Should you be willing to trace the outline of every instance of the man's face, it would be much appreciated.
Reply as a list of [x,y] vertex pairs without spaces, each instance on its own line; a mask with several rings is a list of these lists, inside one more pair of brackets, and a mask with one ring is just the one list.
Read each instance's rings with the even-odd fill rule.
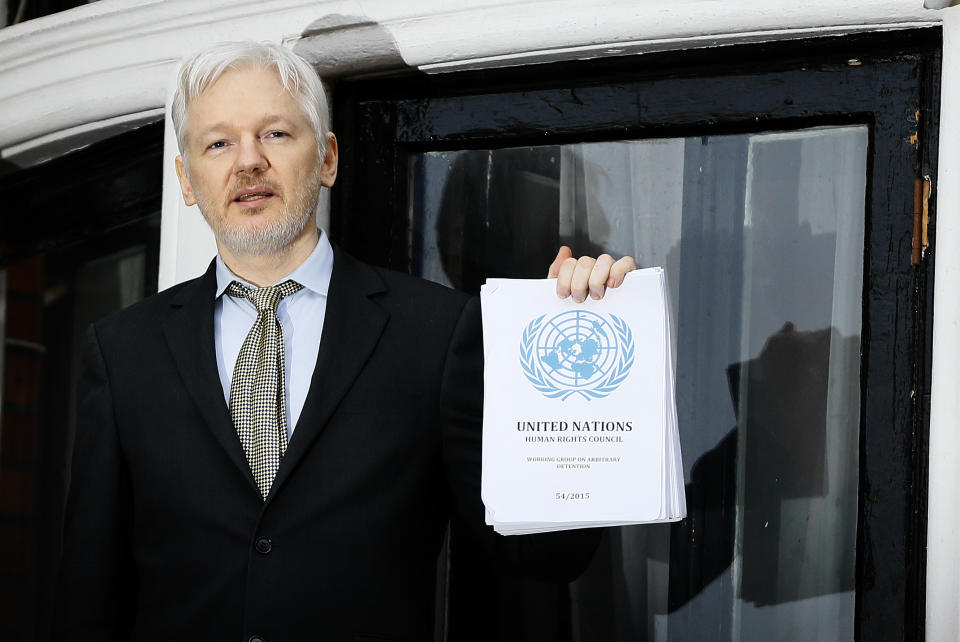
[[306,226],[313,218],[321,186],[331,186],[336,176],[337,146],[332,134],[327,135],[327,156],[321,160],[315,136],[308,120],[272,69],[229,70],[187,106],[186,167],[179,156],[176,165],[186,205],[197,204],[214,232],[219,244],[234,254],[276,254],[304,234],[313,232]]

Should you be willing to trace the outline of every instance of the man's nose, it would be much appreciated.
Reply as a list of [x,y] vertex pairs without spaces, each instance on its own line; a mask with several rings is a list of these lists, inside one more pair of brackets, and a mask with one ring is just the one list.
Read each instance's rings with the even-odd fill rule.
[[253,137],[251,138],[241,138],[238,144],[238,151],[235,164],[235,168],[237,172],[248,172],[263,171],[269,167],[269,161],[264,152],[261,142],[258,138]]

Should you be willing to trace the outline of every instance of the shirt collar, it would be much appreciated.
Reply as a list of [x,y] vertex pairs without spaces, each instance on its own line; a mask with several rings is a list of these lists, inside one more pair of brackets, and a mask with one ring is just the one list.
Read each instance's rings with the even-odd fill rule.
[[[319,236],[317,244],[309,256],[291,273],[277,282],[279,283],[289,279],[294,280],[305,288],[323,296],[327,296],[333,267],[333,251],[329,240],[323,230],[319,229]],[[220,297],[232,281],[237,281],[251,288],[257,287],[231,272],[223,260],[219,253],[216,258],[216,273],[217,283],[216,298]]]

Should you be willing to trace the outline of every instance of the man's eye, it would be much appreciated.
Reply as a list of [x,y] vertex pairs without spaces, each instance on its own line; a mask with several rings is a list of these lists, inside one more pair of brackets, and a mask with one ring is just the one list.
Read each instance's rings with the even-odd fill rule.
[[289,134],[283,131],[272,131],[267,134],[267,138],[280,138],[287,137]]
[[219,149],[225,146],[227,142],[223,141],[215,141],[208,146],[208,149]]

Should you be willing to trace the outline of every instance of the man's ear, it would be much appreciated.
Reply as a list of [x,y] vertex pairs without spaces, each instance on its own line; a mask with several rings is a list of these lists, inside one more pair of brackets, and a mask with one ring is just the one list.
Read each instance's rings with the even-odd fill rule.
[[336,136],[331,132],[326,133],[326,153],[321,170],[321,185],[325,187],[332,187],[337,176],[338,158],[338,146]]
[[179,154],[175,160],[175,166],[184,201],[187,206],[195,205],[197,201],[194,195],[192,186],[189,179],[181,156]]

